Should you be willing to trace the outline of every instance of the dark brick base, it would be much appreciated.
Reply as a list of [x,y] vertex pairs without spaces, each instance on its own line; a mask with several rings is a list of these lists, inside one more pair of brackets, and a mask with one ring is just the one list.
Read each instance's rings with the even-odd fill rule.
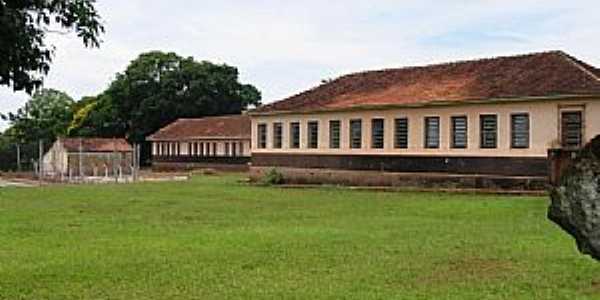
[[[516,177],[492,175],[469,175],[434,173],[402,173],[367,171],[357,171],[339,170],[294,168],[280,167],[276,169],[282,173],[286,184],[315,184],[319,185],[326,184],[357,186],[366,186],[412,188],[441,189],[461,190],[468,189],[503,191],[544,191],[547,187],[547,177]],[[250,169],[250,178],[254,181],[259,181],[272,167],[252,167]]]
[[248,164],[250,161],[250,157],[207,157],[181,156],[159,157],[153,157],[152,169],[155,171],[160,171],[164,172],[169,171],[182,171],[198,169],[212,169],[224,171],[240,171],[244,172],[249,170]]
[[467,174],[514,176],[549,176],[549,166],[548,159],[544,158],[514,157],[489,157],[411,156],[359,155],[319,155],[267,154],[253,153],[252,158],[252,166],[259,167],[279,167],[338,170],[353,170],[408,173],[415,172]]

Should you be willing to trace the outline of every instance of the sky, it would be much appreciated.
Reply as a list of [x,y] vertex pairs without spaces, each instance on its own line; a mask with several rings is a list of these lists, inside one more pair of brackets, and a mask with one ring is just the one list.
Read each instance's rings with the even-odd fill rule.
[[[65,91],[75,99],[101,93],[119,72],[141,53],[154,50],[173,51],[181,56],[238,66],[242,82],[255,85],[263,94],[263,104],[276,101],[318,85],[322,80],[335,78],[353,72],[439,63],[443,62],[554,50],[562,50],[595,66],[600,66],[600,20],[597,16],[600,6],[599,1],[513,0],[449,0],[445,1],[417,0],[327,0],[280,1],[274,0],[203,1],[177,0],[99,0],[97,6],[106,29],[100,49],[84,48],[82,42],[75,35],[48,34],[48,42],[57,48],[51,69],[43,87]],[[25,93],[15,93],[8,87],[0,86],[0,113],[15,111],[29,98]],[[8,125],[0,121],[0,131]]]

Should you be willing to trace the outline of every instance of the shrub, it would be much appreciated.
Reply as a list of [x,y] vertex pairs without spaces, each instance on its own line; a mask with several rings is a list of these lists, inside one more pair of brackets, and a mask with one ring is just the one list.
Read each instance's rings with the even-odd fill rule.
[[265,185],[276,185],[284,183],[284,179],[283,174],[276,169],[277,168],[273,168],[264,174],[262,178],[261,183]]

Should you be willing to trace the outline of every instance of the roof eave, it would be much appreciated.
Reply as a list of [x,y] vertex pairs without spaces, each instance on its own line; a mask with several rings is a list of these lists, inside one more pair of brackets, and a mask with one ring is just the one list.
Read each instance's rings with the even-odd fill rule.
[[306,110],[279,110],[260,112],[251,111],[247,114],[252,117],[259,116],[285,115],[292,114],[308,114],[319,113],[342,112],[364,110],[383,110],[409,108],[420,108],[446,106],[453,106],[475,104],[496,104],[503,103],[526,102],[567,100],[576,100],[600,98],[600,93],[596,94],[576,95],[563,95],[541,96],[519,97],[497,98],[474,99],[456,100],[438,100],[421,103],[403,104],[390,104],[358,105],[336,108],[329,108]]
[[249,136],[222,136],[218,137],[210,136],[190,136],[192,137],[170,138],[164,138],[150,137],[146,139],[146,141],[153,142],[164,141],[162,142],[176,141],[180,141],[201,140],[247,140],[252,138]]

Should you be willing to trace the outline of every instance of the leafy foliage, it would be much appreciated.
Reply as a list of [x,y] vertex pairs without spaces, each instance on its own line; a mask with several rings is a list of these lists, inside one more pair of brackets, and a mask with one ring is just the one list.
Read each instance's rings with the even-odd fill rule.
[[[252,105],[260,104],[261,94],[254,86],[240,83],[238,70],[232,66],[215,64],[206,61],[198,62],[191,57],[184,58],[172,53],[155,51],[142,54],[136,59],[132,61],[123,73],[119,73],[106,91],[94,99],[90,98],[81,104],[69,129],[70,135],[91,136],[120,136],[128,138],[132,143],[143,143],[148,135],[179,118],[195,118],[218,115],[237,114]],[[148,147],[144,147],[143,152],[147,156]]]
[[12,86],[15,91],[24,90],[30,93],[42,84],[42,76],[48,73],[52,59],[54,47],[45,43],[46,34],[60,30],[64,32],[74,31],[83,42],[86,47],[98,47],[100,43],[99,37],[104,31],[100,18],[94,6],[95,0],[68,0],[34,1],[4,0],[0,2],[0,85]]
[[283,184],[284,182],[284,177],[282,173],[280,172],[275,168],[271,168],[268,172],[264,174],[264,175],[261,179],[261,184],[266,185],[276,185]]
[[12,140],[21,143],[37,142],[39,139],[48,142],[55,140],[57,136],[65,135],[68,127],[72,119],[72,107],[74,100],[69,96],[66,93],[51,89],[44,89],[35,93],[31,99],[21,108],[15,113],[10,113],[1,117],[9,122],[11,126],[8,131]]

